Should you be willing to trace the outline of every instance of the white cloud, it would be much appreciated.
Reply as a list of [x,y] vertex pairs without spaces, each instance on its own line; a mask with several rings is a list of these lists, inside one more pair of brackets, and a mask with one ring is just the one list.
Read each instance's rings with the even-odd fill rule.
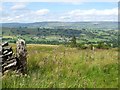
[[68,14],[73,16],[86,15],[118,15],[118,9],[116,8],[112,8],[114,9],[109,9],[99,10],[95,9],[85,10],[78,10],[80,9],[76,10],[75,10],[68,12]]
[[18,10],[26,8],[26,3],[14,3],[16,4],[12,6],[11,9],[14,10]]
[[2,21],[5,22],[23,22],[24,17],[25,19],[24,15],[19,15],[17,16],[10,16],[2,18]]
[[61,12],[55,13],[49,10],[49,9],[43,8],[45,9],[40,9],[35,11],[31,10],[27,11],[29,10],[26,11],[16,10],[11,11],[11,13],[7,14],[7,12],[5,13],[3,13],[2,20],[4,22],[34,22],[49,21],[64,21],[68,22],[67,21],[69,22],[76,21],[74,22],[79,21],[117,21],[118,19],[118,8],[108,9],[99,10],[97,9],[90,9],[86,10],[76,9],[71,11],[65,12]]
[[45,20],[49,19],[48,18],[48,13],[51,11],[47,9],[39,9],[41,10],[34,11],[30,10],[23,13],[22,13],[18,11],[14,11],[16,12],[12,11],[13,12],[15,13],[12,13],[6,16],[7,17],[2,16],[2,19],[0,21],[5,22],[37,22]]
[[2,5],[1,7],[0,5],[0,11],[4,10],[3,9]]
[[19,19],[25,16],[23,15],[19,15],[14,17],[17,19]]
[[114,9],[107,9],[101,10],[93,9],[85,10],[81,10],[79,9],[70,11],[61,16],[60,19],[64,21],[66,20],[71,21],[97,21],[95,20],[100,21],[113,21],[111,20],[116,21],[117,21],[118,15],[118,9],[116,8],[112,8]]
[[44,15],[49,13],[50,11],[47,9],[41,9],[34,12],[36,15]]

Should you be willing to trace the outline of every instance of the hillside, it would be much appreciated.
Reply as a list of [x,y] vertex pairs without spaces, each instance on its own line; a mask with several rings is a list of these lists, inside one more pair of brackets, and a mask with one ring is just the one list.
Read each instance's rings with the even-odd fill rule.
[[3,36],[3,41],[6,40],[10,41],[11,42],[15,42],[15,40],[19,37],[21,37],[27,41],[27,43],[41,43],[45,44],[45,43],[49,44],[53,43],[52,44],[66,43],[69,42],[72,36],[76,36],[77,38],[77,42],[80,43],[84,42],[85,43],[94,43],[102,41],[109,43],[112,43],[117,44],[117,33],[118,31],[117,22],[37,22],[35,23],[3,23],[2,26],[2,33],[4,37]]
[[[19,75],[14,74],[14,72],[10,72],[6,74],[7,75],[2,78],[2,87],[5,88],[117,88],[118,86],[118,53],[116,49],[102,50],[95,50],[94,52],[88,49],[86,50],[79,50],[75,48],[71,48],[60,45],[54,45],[56,46],[50,45],[42,45],[30,44],[32,45],[27,45],[28,55],[28,75],[25,76]],[[16,47],[15,44],[12,44],[14,51]],[[11,84],[11,81],[15,81],[13,82]]]

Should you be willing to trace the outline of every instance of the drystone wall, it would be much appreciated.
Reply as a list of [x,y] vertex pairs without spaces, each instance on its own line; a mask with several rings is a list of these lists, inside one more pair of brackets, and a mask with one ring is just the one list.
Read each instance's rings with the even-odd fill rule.
[[14,70],[19,73],[26,74],[27,72],[27,59],[26,55],[27,57],[27,52],[26,45],[25,41],[21,39],[19,39],[16,44],[16,54],[14,53],[12,47],[7,43],[9,42],[5,42],[1,44],[1,48],[2,48],[0,51],[0,57],[2,61],[2,73],[4,76],[4,72],[8,70]]

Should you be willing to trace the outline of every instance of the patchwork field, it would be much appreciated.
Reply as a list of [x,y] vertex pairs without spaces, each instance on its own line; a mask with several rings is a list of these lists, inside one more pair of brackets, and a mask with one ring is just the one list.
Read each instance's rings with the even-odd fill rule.
[[[14,74],[14,72],[6,73],[7,74],[3,76],[2,85],[3,88],[117,88],[118,86],[118,53],[117,49],[110,49],[106,50],[98,49],[94,51],[88,49],[84,50],[80,50],[76,48],[64,47],[66,46],[60,45],[50,45],[30,44],[32,45],[27,45],[28,55],[27,54],[28,70],[28,74],[24,76]],[[14,50],[15,50],[15,46],[14,44],[10,44],[12,45]]]

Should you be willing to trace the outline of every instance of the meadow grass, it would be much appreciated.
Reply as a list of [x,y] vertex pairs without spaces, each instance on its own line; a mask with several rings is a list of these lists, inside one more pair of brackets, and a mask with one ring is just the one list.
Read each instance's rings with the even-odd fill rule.
[[[28,65],[27,63],[28,70],[28,74],[24,76],[22,75],[17,75],[13,72],[7,73],[2,77],[2,84],[3,88],[117,88],[118,86],[118,52],[116,49],[102,50],[97,50],[93,51],[88,49],[84,50],[79,50],[75,48],[66,47],[61,45],[27,45],[28,55],[27,54],[27,59]],[[15,45],[12,44],[11,47],[12,45],[14,50],[15,49]]]

